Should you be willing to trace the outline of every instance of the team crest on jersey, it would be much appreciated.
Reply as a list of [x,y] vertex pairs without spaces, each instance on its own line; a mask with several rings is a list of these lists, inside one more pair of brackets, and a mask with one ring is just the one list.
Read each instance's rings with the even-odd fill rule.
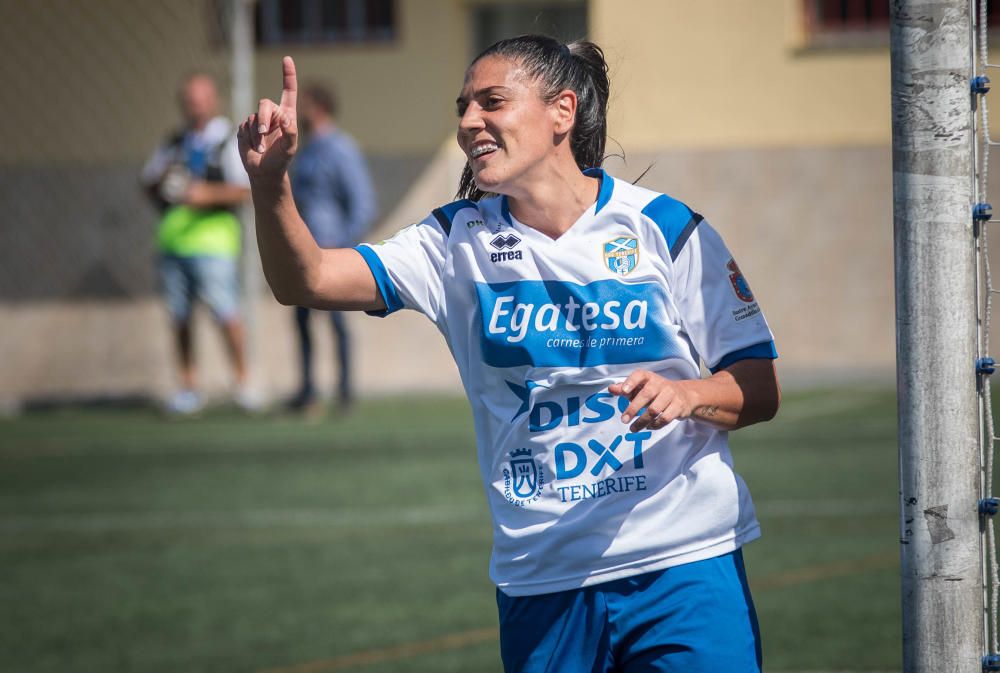
[[749,303],[754,301],[754,297],[750,287],[734,259],[732,257],[727,264],[727,269],[731,272],[729,279],[738,298],[744,302]]
[[509,469],[505,467],[502,472],[503,476],[504,495],[508,502],[516,506],[524,506],[538,500],[545,482],[543,470],[532,456],[532,449],[522,448],[510,452],[511,459],[509,463]]
[[606,265],[616,275],[623,276],[632,272],[637,266],[639,259],[639,250],[638,241],[635,237],[621,236],[605,243],[603,247],[603,252]]

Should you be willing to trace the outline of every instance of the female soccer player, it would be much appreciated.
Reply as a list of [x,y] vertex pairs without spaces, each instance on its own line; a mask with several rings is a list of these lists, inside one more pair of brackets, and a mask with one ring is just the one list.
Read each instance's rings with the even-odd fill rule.
[[[748,285],[717,233],[683,202],[615,179],[598,167],[604,159],[609,82],[602,50],[590,42],[561,43],[547,37],[525,36],[497,42],[472,62],[457,100],[458,142],[468,159],[457,200],[380,244],[332,251],[318,248],[295,210],[286,172],[297,146],[295,68],[286,56],[281,103],[265,100],[239,130],[240,149],[251,180],[263,270],[277,299],[285,304],[386,315],[403,308],[421,311],[438,326],[454,356],[473,410],[480,468],[495,526],[490,575],[498,586],[502,660],[508,672],[760,671],[760,637],[739,548],[760,534],[749,492],[732,467],[726,432],[773,417],[779,404],[772,336]],[[702,378],[700,361],[713,373]]]

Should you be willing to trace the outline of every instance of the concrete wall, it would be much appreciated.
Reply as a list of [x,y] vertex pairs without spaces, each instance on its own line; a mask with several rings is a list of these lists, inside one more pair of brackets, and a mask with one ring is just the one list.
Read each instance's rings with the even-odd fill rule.
[[[21,401],[132,396],[166,398],[176,386],[169,321],[162,303],[153,297],[128,301],[47,302],[40,304],[0,304],[0,351],[3,355],[0,380],[0,414],[8,401]],[[462,394],[457,372],[436,329],[422,317],[407,311],[383,321],[355,313],[348,317],[356,347],[356,376],[361,395],[417,391],[433,391]],[[297,347],[295,339],[292,310],[265,298],[258,302],[256,309],[262,328],[252,360],[252,385],[270,401],[290,396],[298,384]],[[226,400],[234,392],[223,341],[206,311],[195,315],[195,350],[199,373],[199,386],[211,399]],[[333,393],[334,351],[328,322],[317,314],[314,319],[316,374],[321,393]]]
[[[168,317],[159,299],[150,295],[100,300],[88,299],[0,302],[0,413],[6,400],[128,394],[166,396],[175,385]],[[460,394],[457,371],[435,326],[418,314],[404,310],[384,320],[357,314],[348,316],[356,344],[357,364],[356,381],[362,395],[421,390]],[[259,331],[250,355],[253,386],[272,400],[290,394],[297,384],[297,354],[291,309],[278,305],[268,293],[255,302]],[[452,199],[464,158],[450,139],[439,147],[426,169],[409,183],[409,188],[369,239],[378,240],[427,215],[433,207]],[[222,342],[208,315],[203,311],[195,317],[195,348],[202,388],[211,396],[224,398],[231,393],[231,378]],[[316,316],[316,349],[318,385],[332,390],[333,354],[329,328]]]
[[[890,159],[887,148],[879,146],[765,149],[685,150],[630,154],[628,164],[611,160],[607,167],[616,175],[631,180],[652,165],[640,184],[669,193],[691,205],[722,232],[762,305],[776,335],[783,379],[795,385],[891,378],[894,357]],[[7,357],[0,383],[0,397],[99,390],[168,390],[171,384],[170,351],[165,314],[153,298],[131,302],[72,304],[49,302],[0,306],[0,322],[6,326],[0,349]],[[459,383],[451,357],[433,326],[419,315],[404,311],[385,319],[351,316],[359,351],[358,383],[363,394],[411,389],[459,391]],[[295,349],[289,311],[264,297],[258,305],[261,327],[260,346],[254,356],[258,385],[271,396],[285,395],[295,386]],[[386,236],[448,199],[463,160],[449,141],[372,239]],[[198,339],[207,390],[220,394],[226,391],[227,377],[220,341],[203,319]],[[331,347],[319,346],[320,380],[332,381]]]
[[629,155],[628,166],[616,166],[619,176],[636,176],[652,165],[640,184],[684,200],[720,231],[748,279],[775,334],[780,357],[779,369],[788,381],[810,383],[830,380],[891,379],[894,361],[894,320],[890,152],[883,145],[840,147],[756,148],[664,151]]
[[[0,165],[0,204],[5,215],[0,230],[0,302],[22,303],[85,300],[120,300],[148,298],[156,292],[154,235],[159,217],[139,189],[137,176],[142,164],[130,161],[78,166],[66,164],[9,166]],[[367,159],[373,175],[377,176],[377,200],[381,216],[389,214],[431,161],[434,152],[415,154],[367,154]]]

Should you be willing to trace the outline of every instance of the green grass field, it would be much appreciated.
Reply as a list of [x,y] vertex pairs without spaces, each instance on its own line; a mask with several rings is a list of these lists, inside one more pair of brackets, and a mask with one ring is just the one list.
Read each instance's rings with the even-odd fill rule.
[[[422,397],[368,400],[351,417],[310,424],[289,417],[247,417],[219,410],[197,419],[170,421],[148,411],[54,411],[0,422],[0,670],[12,673],[118,671],[322,673],[326,671],[401,672],[499,672],[494,591],[487,576],[490,528],[478,474],[468,406],[461,400]],[[777,421],[732,435],[733,454],[758,506],[765,536],[745,549],[762,627],[767,671],[894,671],[900,668],[895,400],[892,391],[846,390],[788,394]]]

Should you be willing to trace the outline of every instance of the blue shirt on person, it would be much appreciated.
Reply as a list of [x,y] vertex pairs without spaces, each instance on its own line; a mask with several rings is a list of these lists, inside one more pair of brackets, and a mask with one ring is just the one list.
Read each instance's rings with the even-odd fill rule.
[[291,168],[291,185],[296,206],[319,246],[325,248],[351,247],[362,239],[371,226],[376,214],[374,191],[366,162],[354,140],[339,129],[334,128],[321,131],[311,136],[299,151]]

